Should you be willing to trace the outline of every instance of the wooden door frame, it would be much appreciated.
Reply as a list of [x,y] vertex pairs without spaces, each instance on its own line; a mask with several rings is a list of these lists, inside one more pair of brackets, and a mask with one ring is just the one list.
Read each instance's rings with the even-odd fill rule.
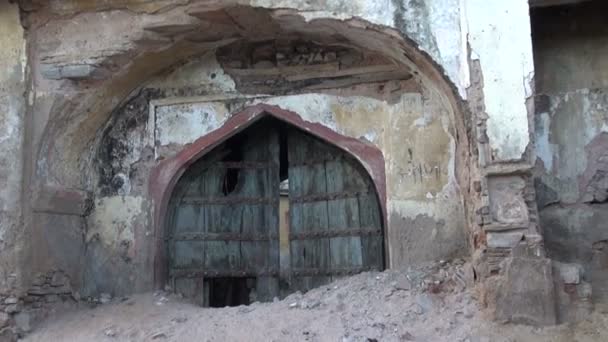
[[297,113],[266,104],[256,104],[232,115],[221,127],[205,135],[185,147],[175,155],[159,162],[152,170],[149,181],[149,194],[153,204],[153,233],[154,241],[151,245],[152,250],[150,255],[154,255],[154,284],[156,288],[162,288],[167,280],[167,258],[165,244],[166,215],[169,201],[175,186],[186,169],[200,158],[231,137],[245,129],[258,120],[267,116],[272,117],[301,129],[331,145],[335,146],[352,156],[360,162],[372,180],[379,200],[382,217],[382,225],[384,240],[384,265],[389,265],[388,247],[386,230],[387,224],[385,161],[382,152],[378,147],[355,138],[342,135],[319,123],[307,122]]

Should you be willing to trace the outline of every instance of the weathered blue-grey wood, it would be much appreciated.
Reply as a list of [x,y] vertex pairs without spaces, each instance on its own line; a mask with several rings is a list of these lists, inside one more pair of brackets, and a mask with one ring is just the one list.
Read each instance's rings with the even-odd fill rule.
[[298,130],[293,130],[289,136],[289,177],[290,213],[291,219],[290,232],[294,237],[301,233],[309,233],[306,237],[292,238],[291,247],[292,283],[295,289],[305,291],[340,277],[369,269],[383,269],[383,248],[382,227],[380,210],[371,179],[357,161],[341,150]]
[[[240,196],[251,197],[259,197],[272,200],[269,204],[255,204],[243,205],[242,224],[242,232],[254,235],[261,238],[257,241],[241,241],[241,249],[243,264],[250,268],[267,271],[279,271],[279,242],[278,238],[279,230],[278,204],[279,194],[279,151],[278,132],[273,129],[264,131],[260,130],[251,132],[250,142],[244,148],[244,161],[259,162],[268,162],[268,167],[264,169],[242,169],[243,180],[242,189],[237,189]],[[259,275],[256,280],[255,299],[259,301],[268,301],[279,295],[279,286],[278,275]]]
[[[331,269],[350,269],[364,266],[362,259],[362,253],[361,236],[351,236],[335,237],[330,239],[331,261]],[[355,229],[360,228],[359,206],[357,197],[338,199],[328,201],[329,214],[329,230],[336,230]],[[352,168],[350,164],[343,157],[334,161],[327,162],[327,174],[328,192],[332,193],[345,192],[350,192],[355,193],[363,189],[354,178],[360,177]]]
[[[191,166],[178,183],[171,201],[168,223],[170,228],[168,253],[170,272],[188,270],[187,275],[174,277],[173,284],[177,290],[201,303],[208,303],[209,287],[204,281],[203,274],[214,278],[214,271],[226,272],[234,277],[262,273],[257,278],[256,292],[258,300],[269,300],[278,294],[278,278],[270,272],[279,268],[278,223],[278,194],[279,177],[278,134],[274,131],[251,130],[245,133],[244,143],[239,147],[242,160],[230,160],[230,151],[224,144]],[[227,176],[231,169],[237,170],[236,185],[226,189]],[[229,237],[211,239],[209,234],[225,234],[219,236],[253,236],[252,241]],[[241,199],[252,198],[270,199],[262,203],[250,203]],[[238,162],[263,162],[255,167],[239,166]],[[178,239],[185,234],[193,237],[186,240]],[[228,165],[224,162],[237,162]]]
[[[291,217],[290,228],[290,233],[294,234],[326,230],[328,226],[328,212],[327,201],[300,202],[293,200],[305,196],[327,193],[327,184],[325,163],[305,164],[309,160],[318,159],[322,160],[328,157],[327,151],[319,141],[310,138],[306,133],[293,129],[288,136],[289,179],[290,213]],[[319,237],[312,239],[292,240],[290,246],[292,273],[292,288],[305,291],[328,282],[331,278],[324,275],[300,275],[299,272],[314,270],[324,270],[329,268],[329,258],[330,247],[328,238]]]

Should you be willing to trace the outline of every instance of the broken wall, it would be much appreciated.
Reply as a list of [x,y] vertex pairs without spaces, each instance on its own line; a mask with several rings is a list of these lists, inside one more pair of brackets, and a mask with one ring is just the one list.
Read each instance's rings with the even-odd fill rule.
[[[122,277],[134,277],[152,256],[140,247],[150,243],[149,223],[146,218],[152,216],[150,203],[148,186],[151,170],[158,161],[171,158],[189,144],[219,128],[234,114],[252,105],[263,103],[296,113],[306,121],[320,124],[348,137],[359,139],[380,149],[384,156],[385,162],[389,218],[386,229],[390,267],[400,268],[419,262],[461,256],[466,249],[462,200],[455,175],[455,131],[450,112],[437,96],[407,75],[401,80],[357,84],[347,88],[329,88],[310,93],[275,96],[259,94],[243,94],[238,91],[256,90],[245,81],[236,82],[228,73],[217,61],[215,51],[178,66],[174,71],[150,81],[119,110],[100,138],[100,150],[94,159],[99,172],[91,174],[97,184],[95,205],[88,223],[87,242],[86,285],[94,288],[84,293],[129,291],[132,282]],[[310,75],[298,74],[302,80],[326,79],[331,72],[317,73],[328,64],[322,63],[308,69]],[[261,68],[239,69],[239,76],[273,73],[273,66]],[[99,258],[116,260],[104,265],[98,262]],[[111,284],[104,284],[103,279],[114,279]]]
[[561,314],[565,320],[581,319],[581,315],[590,309],[590,301],[602,306],[608,303],[608,254],[607,203],[608,193],[608,30],[605,24],[605,16],[608,6],[598,1],[578,5],[540,9],[533,12],[534,44],[537,88],[535,121],[536,171],[538,178],[536,183],[537,199],[548,255],[556,261],[560,295]]
[[24,118],[26,105],[26,57],[24,32],[20,22],[18,6],[2,1],[0,5],[0,45],[4,48],[0,50],[0,197],[0,297],[4,301],[4,296],[10,294],[18,292],[20,284],[20,274],[23,270],[19,266],[22,250],[25,244],[22,225],[21,194],[22,188]]
[[[296,1],[292,0],[221,1],[52,1],[22,1],[23,23],[27,30],[34,86],[24,165],[27,185],[25,227],[33,239],[27,241],[28,270],[25,283],[32,283],[56,269],[64,270],[76,291],[92,292],[115,288],[141,291],[153,288],[152,255],[148,248],[162,238],[153,234],[145,170],[203,133],[246,104],[267,101],[288,108],[345,135],[370,141],[385,152],[388,187],[389,237],[398,241],[390,248],[397,265],[449,255],[466,237],[480,254],[491,255],[494,272],[513,246],[529,235],[538,243],[533,192],[529,191],[528,116],[532,67],[527,0],[492,2],[473,0]],[[326,91],[306,89],[307,96],[281,91],[269,97],[239,88],[237,75],[226,75],[212,62],[215,72],[201,73],[195,60],[238,39],[254,41],[273,38],[285,32],[307,35],[331,45],[353,45],[379,52],[412,75],[415,82],[404,87],[390,81],[383,90],[361,87],[352,90]],[[187,97],[229,93],[236,96],[186,102],[177,121],[154,110],[155,117],[166,121],[150,122],[149,102],[167,97]],[[495,248],[485,253],[488,242],[483,227],[516,230],[515,235],[496,232],[491,240]],[[187,109],[195,104],[212,107],[219,115],[200,120],[204,112]],[[161,74],[174,76],[159,86],[151,79]],[[221,9],[236,4],[246,5],[232,8],[229,16]],[[179,102],[165,104],[175,112]],[[150,131],[166,140],[150,139]],[[502,189],[509,189],[507,197],[500,196]],[[460,225],[469,227],[457,234]]]

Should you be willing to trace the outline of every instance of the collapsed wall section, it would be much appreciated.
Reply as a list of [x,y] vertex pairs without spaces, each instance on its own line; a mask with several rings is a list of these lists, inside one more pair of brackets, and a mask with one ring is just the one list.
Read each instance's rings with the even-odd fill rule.
[[2,1],[0,5],[0,42],[2,48],[0,52],[0,195],[0,336],[5,334],[2,329],[9,323],[9,315],[13,310],[17,298],[21,293],[23,268],[21,267],[23,260],[23,251],[27,246],[27,239],[24,233],[22,216],[23,150],[26,102],[27,80],[26,69],[27,65],[25,36],[20,21],[19,9],[17,5]]
[[[75,288],[83,293],[135,291],[153,289],[153,247],[162,242],[153,232],[152,202],[146,197],[147,169],[221,125],[226,118],[249,105],[266,103],[296,112],[306,120],[380,147],[386,155],[387,195],[391,266],[398,267],[415,261],[454,256],[466,251],[465,230],[474,249],[478,280],[507,278],[505,285],[523,303],[540,287],[545,301],[550,295],[531,182],[526,109],[530,76],[527,1],[521,0],[491,6],[480,0],[338,1],[263,1],[246,2],[266,7],[233,6],[246,1],[180,4],[161,0],[87,2],[71,1],[29,2],[23,6],[25,24],[32,35],[32,54],[36,56],[31,158],[32,218],[28,225],[32,230],[30,284],[50,277],[54,268],[64,269]],[[530,280],[529,286],[515,289],[511,281],[530,268],[501,267],[505,260],[516,266],[527,261],[544,266]],[[256,42],[236,51],[244,53],[238,61],[221,49],[240,40]],[[551,312],[522,313],[528,322],[551,322]],[[509,296],[501,300],[502,318],[509,319],[515,316],[508,308],[527,306],[509,303]],[[305,42],[291,53],[279,50],[283,40]],[[380,58],[347,53],[351,48],[380,52]],[[296,67],[287,78],[277,77],[287,67]],[[500,57],[510,60],[508,69],[496,61]],[[500,93],[503,80],[510,91]],[[279,41],[268,48],[263,41]],[[526,253],[512,254],[517,246]],[[513,50],[511,41],[521,42]],[[498,26],[493,20],[499,12]]]
[[606,307],[608,300],[606,289],[608,285],[608,233],[606,229],[608,189],[608,33],[605,23],[605,14],[608,7],[600,2],[590,2],[577,5],[538,9],[532,12],[537,89],[535,121],[536,172],[537,178],[536,184],[537,199],[548,255],[555,261],[559,313],[562,320],[581,320],[594,306]]
[[[395,69],[394,65],[375,57],[371,66],[363,58],[354,65],[341,64],[340,57],[354,64],[352,54],[362,54],[349,48],[350,53],[338,53],[331,47],[323,49],[297,40],[293,46],[287,46],[295,55],[290,59],[300,61],[298,65],[283,66],[279,79],[273,80],[272,75],[277,75],[275,43],[259,44],[254,50],[254,62],[249,55],[231,59],[219,52],[224,67],[218,63],[214,52],[195,58],[172,71],[149,82],[128,102],[118,110],[100,140],[100,150],[94,159],[99,173],[96,203],[88,225],[89,250],[111,255],[113,262],[97,266],[94,259],[101,256],[96,253],[87,258],[87,293],[129,291],[128,280],[105,285],[102,280],[135,273],[126,271],[132,268],[137,269],[154,256],[147,249],[150,221],[138,216],[149,217],[151,199],[147,197],[150,172],[158,162],[172,157],[178,152],[207,134],[221,128],[232,115],[253,105],[266,104],[298,114],[304,122],[321,125],[342,135],[358,139],[381,150],[385,159],[388,218],[387,239],[390,267],[400,268],[417,262],[461,256],[466,247],[462,202],[454,172],[456,143],[448,109],[409,74]],[[255,85],[260,83],[269,92],[277,91],[289,95],[272,96],[255,94]],[[129,209],[117,219],[116,211],[109,208],[113,202]],[[257,61],[260,50],[269,50],[273,60]],[[107,234],[116,231],[123,231],[120,236]],[[291,80],[289,67],[296,72]],[[332,70],[339,63],[342,68]],[[124,267],[126,272],[115,272]],[[241,47],[238,51],[250,51]]]

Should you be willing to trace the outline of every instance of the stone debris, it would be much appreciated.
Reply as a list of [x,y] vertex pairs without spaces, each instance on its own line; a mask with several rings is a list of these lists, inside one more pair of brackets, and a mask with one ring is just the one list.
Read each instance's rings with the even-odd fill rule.
[[10,320],[10,316],[7,314],[3,312],[0,312],[0,329],[5,327],[9,324]]
[[26,333],[31,331],[31,317],[29,313],[27,312],[20,312],[14,316],[15,323],[17,328],[22,332],[26,332]]
[[151,337],[152,340],[166,339],[167,337],[167,335],[166,334],[162,332],[160,332],[153,334]]
[[105,336],[109,337],[114,338],[118,336],[118,332],[116,328],[117,327],[112,326],[107,328],[103,330],[103,332]]
[[161,306],[168,302],[169,300],[169,298],[168,297],[164,295],[161,295],[157,297],[155,301],[155,305],[160,306]]
[[[499,342],[518,341],[552,342],[573,340],[572,327],[564,330],[568,338],[557,338],[551,330],[534,330],[525,326],[503,325],[490,322],[481,312],[475,289],[462,286],[460,281],[469,265],[462,260],[426,264],[402,270],[389,270],[382,272],[368,272],[349,277],[341,278],[330,284],[313,289],[305,293],[296,292],[277,302],[257,303],[247,306],[220,308],[200,308],[163,291],[150,294],[131,296],[132,306],[116,305],[98,306],[46,327],[27,336],[25,341],[85,340],[92,342],[101,342],[109,339],[140,341],[199,341],[346,341],[359,342],[376,341],[401,342],[405,341],[464,342],[495,341]],[[597,341],[608,340],[596,331],[608,333],[608,320],[606,324],[594,326],[593,334]],[[92,327],[102,327],[112,321],[100,334],[99,329],[86,333]],[[386,292],[392,292],[391,297],[386,297]],[[72,338],[78,332],[79,339]],[[157,306],[160,300],[164,306]]]
[[102,304],[106,304],[111,302],[112,300],[112,296],[110,294],[106,293],[102,293],[99,298],[99,302]]
[[582,266],[578,264],[572,264],[562,263],[554,261],[553,263],[553,267],[555,271],[560,277],[564,284],[575,284],[573,285],[579,284],[581,280],[580,277],[583,270]]
[[176,317],[171,320],[171,322],[178,323],[183,323],[188,321],[188,318],[183,316],[179,316],[181,317]]

